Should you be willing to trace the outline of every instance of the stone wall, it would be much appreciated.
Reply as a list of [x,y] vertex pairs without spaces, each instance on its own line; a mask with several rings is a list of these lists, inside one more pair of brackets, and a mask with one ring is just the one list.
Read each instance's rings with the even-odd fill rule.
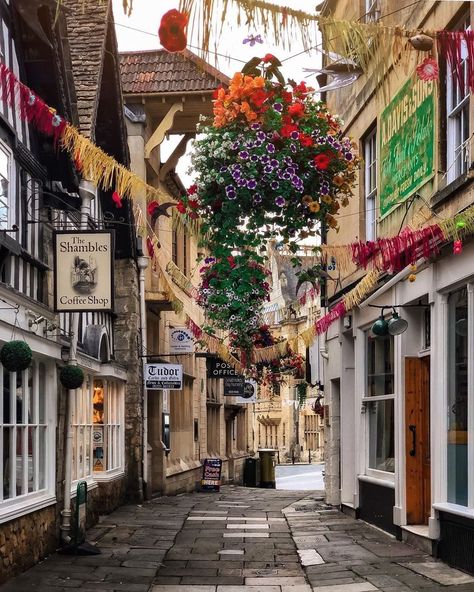
[[17,574],[26,570],[57,549],[56,509],[54,505],[0,525],[0,584]]
[[142,444],[143,422],[143,394],[141,372],[141,360],[138,356],[140,343],[140,310],[138,276],[137,266],[133,260],[115,260],[115,309],[117,316],[115,323],[115,360],[127,369],[127,381],[125,393],[125,447],[126,497],[128,501],[139,501],[143,500],[142,477],[142,461],[143,455]]

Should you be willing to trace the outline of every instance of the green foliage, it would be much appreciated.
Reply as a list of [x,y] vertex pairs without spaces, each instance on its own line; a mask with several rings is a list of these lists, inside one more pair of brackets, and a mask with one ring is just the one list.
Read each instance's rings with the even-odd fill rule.
[[4,368],[10,372],[21,372],[30,366],[32,358],[32,353],[31,349],[27,343],[21,340],[15,340],[9,342],[4,345],[0,353],[0,360]]
[[62,367],[60,371],[60,381],[63,386],[68,389],[76,389],[81,387],[84,381],[84,373],[80,367],[72,365],[67,365]]

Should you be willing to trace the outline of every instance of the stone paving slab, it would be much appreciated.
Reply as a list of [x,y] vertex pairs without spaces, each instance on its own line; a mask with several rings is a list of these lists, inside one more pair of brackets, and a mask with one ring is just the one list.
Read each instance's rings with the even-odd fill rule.
[[451,568],[440,562],[429,562],[423,563],[404,563],[403,566],[415,572],[431,579],[438,583],[446,586],[451,585],[474,583],[474,577],[468,575],[455,569]]

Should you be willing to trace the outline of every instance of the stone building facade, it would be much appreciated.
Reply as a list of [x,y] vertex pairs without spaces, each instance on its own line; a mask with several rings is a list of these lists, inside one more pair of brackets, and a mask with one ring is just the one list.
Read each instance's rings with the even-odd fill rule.
[[[41,135],[20,117],[16,106],[10,107],[3,100],[0,109],[0,141],[2,189],[0,231],[0,296],[4,309],[0,318],[0,348],[13,338],[26,341],[34,354],[30,367],[22,372],[9,372],[0,366],[0,426],[1,438],[0,475],[0,583],[34,564],[69,541],[73,532],[64,518],[75,505],[76,485],[85,480],[88,486],[87,524],[95,522],[99,514],[113,509],[128,499],[142,499],[142,449],[134,440],[140,432],[141,398],[137,398],[138,282],[133,221],[129,204],[124,204],[119,217],[110,194],[83,180],[67,155],[56,150],[51,139]],[[65,0],[68,10],[55,15],[55,10],[38,4],[37,21],[24,20],[15,3],[2,2],[1,44],[6,66],[39,97],[122,164],[129,165],[122,106],[116,44],[109,1],[93,9],[101,17],[91,22],[90,15],[74,2]],[[78,313],[78,342],[77,363],[85,373],[84,385],[71,393],[59,383],[58,372],[70,355],[72,322],[70,313],[55,313],[53,301],[53,233],[58,230],[74,231],[79,230],[114,230],[116,241],[114,260],[117,278],[114,311]],[[80,205],[90,200],[90,210],[84,213],[84,224],[81,228]],[[73,436],[71,450],[67,455],[66,438],[69,432]]]
[[[414,269],[409,265],[400,272],[382,274],[375,292],[330,330],[317,347],[322,351],[330,420],[341,427],[329,433],[326,483],[328,499],[354,514],[402,538],[416,543],[463,570],[474,572],[472,537],[473,520],[472,445],[472,338],[473,290],[472,239],[468,236],[459,250],[443,242],[437,255],[426,259],[421,252]],[[326,94],[329,108],[346,122],[344,132],[358,142],[363,161],[355,197],[340,219],[340,234],[328,233],[328,244],[342,244],[397,235],[406,224],[418,227],[456,216],[462,227],[462,215],[473,202],[472,141],[474,106],[468,84],[463,87],[444,60],[439,58],[440,82],[423,82],[414,71],[427,54],[413,50],[406,40],[396,64],[384,64],[383,80],[377,88],[373,69],[349,86]],[[403,26],[409,30],[461,32],[471,29],[474,6],[468,2],[400,2],[395,12],[389,2],[355,2],[328,0],[322,5],[322,14],[360,22],[380,22],[389,27]],[[418,117],[416,130],[403,145],[384,123],[404,93],[412,97],[412,110],[400,123],[401,130]],[[391,319],[392,306],[409,324],[402,334],[375,335],[371,328],[381,314]],[[401,178],[387,194],[387,145],[392,155],[402,154],[406,146],[413,147],[410,159],[397,165]],[[333,305],[366,271],[354,268],[345,274],[339,273],[338,290],[329,296]],[[459,42],[460,60],[468,58],[467,44]],[[403,176],[412,169],[418,171],[415,184]],[[429,171],[423,168],[433,157]]]

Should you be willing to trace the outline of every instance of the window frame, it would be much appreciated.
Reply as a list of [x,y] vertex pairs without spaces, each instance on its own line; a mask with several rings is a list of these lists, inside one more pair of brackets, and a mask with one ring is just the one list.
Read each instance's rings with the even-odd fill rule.
[[[0,440],[0,471],[4,476],[3,457],[3,431],[5,425],[12,427],[16,430],[18,425],[34,430],[35,445],[32,453],[39,464],[39,428],[44,429],[44,486],[33,491],[19,494],[7,499],[3,499],[3,476],[0,485],[0,524],[1,524],[56,503],[56,391],[55,387],[56,377],[53,363],[49,364],[47,359],[33,356],[31,377],[32,387],[27,389],[27,394],[25,398],[27,402],[22,411],[23,416],[22,423],[10,421],[7,425],[3,421],[3,387],[5,376],[12,385],[16,378],[16,373],[6,373],[0,363],[0,387],[2,391],[2,399],[0,407],[0,425],[2,434]],[[30,409],[30,398],[32,392],[33,398],[35,421],[25,422],[25,415]],[[28,436],[22,439],[22,455],[29,459]],[[43,387],[44,419],[40,421],[39,397],[41,393]],[[41,363],[44,369],[44,379],[42,385],[39,376]],[[22,372],[22,383],[28,375],[29,369]],[[38,484],[39,473],[35,472],[33,477]],[[18,456],[16,452],[15,457],[15,473]],[[27,472],[23,471],[23,478]]]
[[393,472],[370,467],[371,440],[370,423],[370,405],[374,403],[386,401],[393,401],[393,437],[395,442],[395,415],[396,411],[395,390],[395,380],[396,372],[395,363],[394,336],[389,336],[392,341],[393,359],[393,393],[378,395],[368,395],[368,350],[369,338],[371,335],[370,329],[363,332],[364,336],[364,358],[365,362],[364,369],[364,392],[362,398],[363,411],[365,415],[365,447],[364,474],[367,476],[395,483],[396,459],[396,450],[394,444],[394,468]]
[[377,126],[373,125],[363,138],[364,168],[364,201],[365,239],[373,241],[377,239],[377,207],[378,185],[378,161],[377,138]]
[[[8,184],[6,200],[6,207],[7,215],[5,221],[0,217],[0,231],[4,231],[12,227],[15,221],[16,212],[15,209],[15,201],[12,195],[12,189],[15,185],[15,170],[13,152],[9,145],[7,143],[0,139],[0,151],[4,152],[8,158],[8,162],[7,166],[8,170]],[[1,202],[1,196],[0,198],[0,204]]]
[[[446,183],[450,184],[467,173],[469,169],[469,162],[465,159],[469,153],[469,147],[466,143],[470,137],[470,92],[469,85],[465,83],[465,96],[456,101],[454,95],[461,95],[461,89],[459,85],[454,82],[452,69],[446,63],[446,80],[444,102],[444,107],[446,115],[446,150],[445,154],[446,162]],[[452,30],[471,30],[470,15],[468,11],[458,21]],[[467,51],[464,44],[462,47],[461,52],[465,54],[463,62],[466,63]],[[467,119],[467,133],[464,138],[463,130],[466,123]],[[456,138],[459,133],[460,138]]]

